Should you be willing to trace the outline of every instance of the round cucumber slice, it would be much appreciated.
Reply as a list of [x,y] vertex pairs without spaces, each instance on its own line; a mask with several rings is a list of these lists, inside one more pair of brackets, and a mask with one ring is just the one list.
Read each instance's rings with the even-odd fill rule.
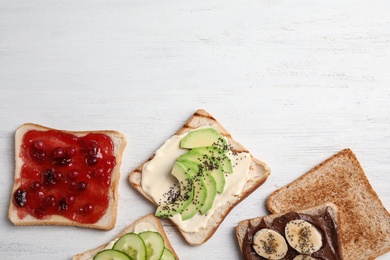
[[146,248],[146,252],[147,258],[149,260],[159,260],[161,257],[163,253],[164,248],[165,248],[164,244],[164,240],[162,236],[157,232],[150,231],[146,231],[138,234],[143,240],[145,244]]
[[112,249],[108,249],[101,251],[92,259],[95,260],[133,260],[131,257],[120,251]]
[[164,248],[163,253],[160,260],[176,260],[176,258],[174,254],[167,248]]
[[135,260],[145,260],[146,258],[146,249],[145,244],[142,238],[138,235],[134,233],[129,233],[125,235],[124,235],[114,244],[113,249],[121,251],[125,253]]

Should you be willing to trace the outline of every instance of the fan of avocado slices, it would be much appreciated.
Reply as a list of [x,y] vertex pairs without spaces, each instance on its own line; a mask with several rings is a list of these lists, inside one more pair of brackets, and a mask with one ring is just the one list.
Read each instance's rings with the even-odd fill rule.
[[136,234],[132,232],[124,235],[117,240],[114,244],[111,249],[105,249],[96,254],[93,260],[108,260],[112,259],[121,260],[175,260],[176,258],[174,254],[167,248],[165,246],[164,240],[160,233],[153,231],[147,231]]
[[217,193],[222,194],[226,185],[225,173],[232,173],[233,169],[231,161],[227,155],[229,148],[227,141],[219,132],[212,128],[201,128],[190,132],[180,141],[180,148],[190,149],[188,152],[178,157],[174,164],[172,171],[172,175],[177,179],[180,186],[180,193],[177,198],[173,203],[160,205],[157,209],[155,215],[159,217],[171,217],[177,214],[181,215],[182,220],[186,220],[191,218],[198,213],[205,215],[212,207]]

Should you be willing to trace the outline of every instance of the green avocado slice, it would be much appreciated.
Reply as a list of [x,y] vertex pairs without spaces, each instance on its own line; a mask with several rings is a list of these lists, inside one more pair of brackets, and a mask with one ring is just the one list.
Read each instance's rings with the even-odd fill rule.
[[190,149],[198,147],[207,146],[215,146],[219,147],[224,150],[228,150],[228,144],[225,138],[216,130],[212,128],[202,128],[195,130],[191,131],[181,140],[180,145],[181,148],[185,148]]
[[207,186],[208,195],[203,205],[200,210],[201,214],[205,215],[212,207],[214,203],[215,198],[217,194],[217,185],[214,177],[207,171],[206,170],[203,174],[204,181],[206,188]]
[[215,146],[205,146],[203,147],[198,147],[191,150],[190,152],[198,153],[206,155],[213,161],[215,161],[219,162],[222,166],[225,173],[231,173],[233,172],[233,168],[232,163],[230,159],[227,155],[225,151]]
[[180,156],[177,161],[189,161],[197,163],[201,166],[197,166],[203,169],[201,170],[203,171],[207,171],[213,176],[216,183],[216,188],[218,192],[218,193],[222,193],[224,189],[226,183],[226,179],[224,173],[223,168],[219,162],[218,160],[215,160],[207,155],[202,153],[199,153],[196,148],[187,153]]
[[159,217],[171,217],[176,214],[180,213],[192,202],[194,194],[194,189],[193,180],[185,167],[180,162],[175,162],[172,171],[172,175],[176,177],[179,183],[180,187],[180,195],[174,203],[170,204],[163,204],[159,206],[156,211],[155,215]]
[[188,172],[191,176],[193,180],[194,186],[194,196],[192,202],[180,213],[183,221],[192,218],[195,214],[199,212],[201,208],[204,204],[207,198],[208,193],[207,188],[205,185],[203,175],[199,172],[199,168],[197,163],[189,161],[181,161],[180,163],[186,167]]

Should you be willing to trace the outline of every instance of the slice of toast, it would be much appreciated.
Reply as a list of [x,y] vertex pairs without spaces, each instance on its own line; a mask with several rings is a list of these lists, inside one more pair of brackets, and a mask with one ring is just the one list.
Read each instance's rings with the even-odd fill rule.
[[[179,230],[187,242],[191,245],[200,245],[204,243],[212,236],[229,212],[240,202],[262,184],[263,184],[269,175],[271,171],[267,168],[266,164],[251,156],[251,163],[249,173],[251,177],[244,185],[241,195],[236,197],[232,203],[228,203],[218,208],[208,222],[206,227],[199,230],[193,233],[189,233]],[[220,134],[226,138],[231,146],[231,149],[236,152],[248,152],[248,150],[239,143],[233,139],[229,133],[217,120],[204,110],[201,109],[196,111],[186,123],[176,132],[176,136],[200,127],[211,127],[217,130]],[[154,155],[152,155],[149,159],[130,173],[129,178],[131,185],[137,189],[143,196],[156,205],[157,205],[142,189],[141,185],[142,179],[142,170],[145,163],[153,159]]]
[[267,200],[267,206],[270,211],[274,213],[292,211],[315,206],[323,203],[330,202],[336,204],[340,212],[340,218],[341,242],[343,246],[343,259],[374,259],[378,256],[390,251],[390,214],[385,208],[370,184],[361,166],[353,152],[349,149],[345,149],[326,160],[293,182],[277,190],[270,195]]
[[[163,238],[165,243],[165,247],[169,249],[175,256],[177,260],[179,259],[170,242],[161,224],[160,220],[156,217],[154,215],[150,214],[143,217],[135,221],[122,232],[116,236],[113,240],[119,238],[124,235],[128,233],[133,232],[136,225],[146,223],[152,226],[153,229],[159,233],[160,233]],[[100,251],[104,249],[109,244],[107,243],[96,248],[76,255],[73,258],[73,260],[87,260],[92,258]]]
[[[121,165],[123,152],[126,145],[126,141],[125,136],[118,132],[110,130],[96,131],[66,131],[58,130],[35,124],[27,123],[19,127],[15,134],[15,180],[12,192],[9,210],[9,218],[13,224],[20,226],[33,225],[50,225],[73,226],[100,229],[106,230],[111,229],[115,226],[116,221],[118,198],[118,183],[120,175],[120,167]],[[78,222],[65,217],[60,214],[48,215],[41,218],[37,218],[29,214],[24,213],[23,216],[19,216],[18,207],[14,202],[14,196],[15,192],[21,184],[20,178],[25,161],[22,155],[23,137],[31,130],[44,131],[54,130],[66,134],[70,134],[79,137],[83,137],[89,134],[103,134],[111,139],[113,146],[113,154],[115,157],[115,165],[112,169],[111,174],[111,179],[108,192],[108,207],[104,213],[97,222],[94,223]],[[77,167],[77,165],[72,165],[72,167],[62,166],[64,170],[63,174],[64,180],[60,180],[70,182],[68,175],[69,170],[73,167]],[[56,206],[60,203],[57,201]]]
[[[336,241],[332,241],[334,250],[337,251],[336,254],[340,255],[342,248],[340,241],[339,229],[338,222],[339,222],[338,209],[336,205],[331,203],[327,203],[315,207],[294,211],[295,213],[302,214],[306,214],[312,216],[322,216],[327,212],[333,220],[333,225],[330,225],[328,220],[326,225],[335,227],[336,235]],[[266,216],[260,217],[244,220],[239,222],[236,228],[236,235],[239,246],[241,253],[245,253],[243,248],[245,239],[249,230],[253,229],[252,233],[263,220],[268,226],[272,226],[272,223],[275,219],[285,215],[285,214],[290,212],[283,212],[285,213],[273,214]],[[263,259],[253,251],[253,255],[243,258],[245,259],[250,258],[259,259]],[[323,228],[319,228],[320,230],[324,230]],[[283,232],[281,235],[284,236]]]

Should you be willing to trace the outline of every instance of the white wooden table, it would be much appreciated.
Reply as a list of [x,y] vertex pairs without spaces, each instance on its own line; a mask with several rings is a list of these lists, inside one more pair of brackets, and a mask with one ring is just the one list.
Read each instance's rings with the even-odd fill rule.
[[[164,226],[173,245],[182,259],[240,259],[233,230],[239,220],[268,214],[264,201],[272,191],[288,183],[341,149],[349,147],[356,153],[370,181],[386,208],[390,207],[390,1],[368,1],[339,0],[335,1],[286,0],[200,1],[107,1],[53,1],[1,0],[0,5],[0,187],[0,259],[70,259],[73,255],[107,242],[133,221],[154,211],[154,207],[137,193],[127,182],[128,173],[147,158],[199,108],[208,110],[256,157],[268,163],[273,171],[268,181],[234,209],[207,243],[196,248],[187,245],[172,225],[164,220]],[[109,232],[69,227],[16,227],[11,224],[7,216],[14,171],[14,130],[24,122],[33,122],[56,128],[72,130],[115,129],[127,135],[128,145],[125,151],[119,188],[119,207],[116,227]],[[389,253],[378,259],[390,259]]]

